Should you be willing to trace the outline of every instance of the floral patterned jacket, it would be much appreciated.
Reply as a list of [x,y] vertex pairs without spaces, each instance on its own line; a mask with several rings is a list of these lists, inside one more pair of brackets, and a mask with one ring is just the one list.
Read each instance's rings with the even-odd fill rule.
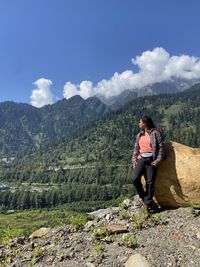
[[[148,133],[149,133],[153,151],[153,161],[157,164],[155,165],[159,165],[161,161],[162,161],[164,157],[163,140],[159,130],[155,128],[153,128],[148,131]],[[137,161],[137,159],[139,155],[139,141],[140,137],[144,134],[144,130],[142,130],[137,134],[132,157],[132,161],[138,162]]]

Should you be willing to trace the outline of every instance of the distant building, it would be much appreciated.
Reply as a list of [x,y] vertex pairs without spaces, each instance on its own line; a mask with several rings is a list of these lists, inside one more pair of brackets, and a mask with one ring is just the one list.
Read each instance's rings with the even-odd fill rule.
[[10,189],[10,186],[9,186],[5,184],[1,184],[0,186],[0,190],[5,190]]

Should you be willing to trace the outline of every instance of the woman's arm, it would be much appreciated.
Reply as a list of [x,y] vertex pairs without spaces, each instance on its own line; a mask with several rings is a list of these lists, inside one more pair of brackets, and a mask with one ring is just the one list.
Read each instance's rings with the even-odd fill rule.
[[132,158],[132,163],[135,167],[136,161],[137,163],[137,158],[139,154],[139,133],[136,137],[136,138],[133,151]]
[[156,131],[155,135],[156,141],[158,145],[158,153],[157,157],[152,163],[152,165],[157,166],[158,166],[163,159],[164,157],[164,152],[163,141],[161,135],[159,131]]

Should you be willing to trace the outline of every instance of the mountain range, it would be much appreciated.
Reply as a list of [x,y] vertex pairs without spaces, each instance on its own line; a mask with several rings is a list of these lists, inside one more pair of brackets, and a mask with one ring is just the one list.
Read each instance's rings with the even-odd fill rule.
[[0,103],[0,155],[5,156],[15,155],[16,153],[24,151],[31,151],[40,147],[59,142],[60,140],[68,135],[72,134],[79,128],[85,127],[93,121],[98,119],[111,110],[96,97],[91,97],[85,100],[81,96],[76,95],[67,100],[65,99],[59,101],[54,104],[45,106],[41,108],[37,108],[27,104],[17,103],[9,101]]
[[113,96],[106,98],[102,95],[97,95],[98,98],[103,102],[111,107],[114,111],[128,102],[138,97],[145,96],[163,94],[170,94],[180,92],[185,90],[189,88],[193,85],[199,83],[200,81],[196,79],[188,80],[181,78],[171,78],[170,80],[161,82],[153,83],[141,88],[132,89],[130,88],[125,90],[121,93],[115,96]]

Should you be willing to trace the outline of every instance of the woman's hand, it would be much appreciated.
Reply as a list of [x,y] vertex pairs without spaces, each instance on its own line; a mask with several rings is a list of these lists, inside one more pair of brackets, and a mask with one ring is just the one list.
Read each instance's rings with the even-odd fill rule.
[[151,161],[151,165],[155,167],[159,166],[158,165],[154,160],[152,163]]
[[137,163],[137,161],[136,160],[132,160],[132,166],[134,169]]

